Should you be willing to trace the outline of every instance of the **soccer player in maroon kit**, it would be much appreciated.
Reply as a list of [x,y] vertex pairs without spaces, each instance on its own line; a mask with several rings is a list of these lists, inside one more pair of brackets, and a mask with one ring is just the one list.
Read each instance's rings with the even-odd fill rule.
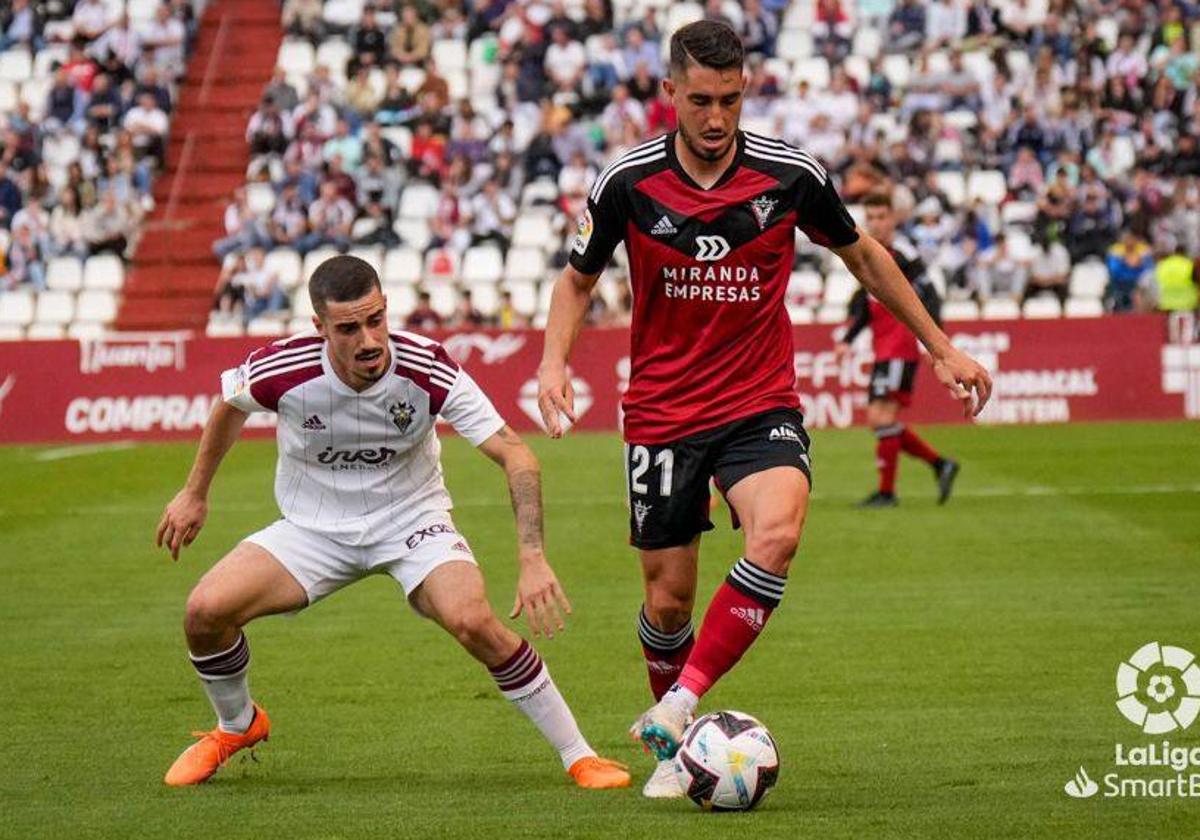
[[[955,348],[929,315],[887,250],[854,226],[824,168],[808,154],[777,140],[740,131],[738,125],[745,84],[742,42],[726,24],[702,20],[679,29],[671,39],[669,78],[662,82],[678,113],[678,130],[632,149],[601,172],[590,192],[569,263],[554,287],[539,374],[539,405],[550,437],[562,436],[562,415],[575,419],[567,360],[588,308],[593,286],[620,240],[628,249],[633,297],[630,385],[624,397],[627,483],[631,504],[631,543],[639,549],[646,590],[638,627],[656,703],[630,730],[663,762],[673,756],[702,695],[734,665],[757,638],[781,600],[806,513],[810,486],[808,446],[795,385],[793,335],[784,299],[793,260],[796,228],[836,253],[867,289],[915,333],[932,355],[935,375],[962,401],[965,413],[979,412],[991,392],[990,376],[979,364]],[[708,516],[709,478],[713,476],[744,532],[744,553],[713,597],[694,643],[692,626],[700,534],[713,528]],[[662,762],[651,781],[670,777]]]
[[[876,438],[876,461],[879,472],[879,489],[860,503],[860,508],[896,507],[895,483],[900,451],[925,461],[933,470],[939,489],[938,500],[941,505],[948,499],[960,468],[955,460],[943,457],[907,425],[897,420],[900,408],[910,406],[919,355],[917,342],[912,333],[879,301],[860,288],[850,302],[851,321],[836,350],[841,358],[850,353],[850,345],[863,330],[870,326],[875,360],[870,380],[867,421]],[[884,194],[871,194],[864,200],[867,229],[871,236],[888,250],[936,322],[941,301],[925,275],[925,266],[913,244],[897,233],[891,198]]]

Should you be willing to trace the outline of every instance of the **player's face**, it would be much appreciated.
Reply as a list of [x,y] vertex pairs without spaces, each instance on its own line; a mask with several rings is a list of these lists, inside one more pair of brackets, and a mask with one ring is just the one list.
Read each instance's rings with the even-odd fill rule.
[[868,231],[873,238],[885,243],[890,243],[895,231],[895,219],[891,209],[883,206],[866,206],[866,224]]
[[663,81],[664,88],[672,100],[677,112],[679,134],[690,151],[702,160],[716,161],[725,156],[735,141],[746,81],[741,69],[718,70],[692,64],[682,78],[669,78]]
[[314,318],[318,331],[327,341],[331,360],[338,373],[346,378],[348,385],[355,388],[363,388],[383,377],[390,364],[386,307],[386,297],[377,289],[356,301],[342,302],[328,301],[324,315]]

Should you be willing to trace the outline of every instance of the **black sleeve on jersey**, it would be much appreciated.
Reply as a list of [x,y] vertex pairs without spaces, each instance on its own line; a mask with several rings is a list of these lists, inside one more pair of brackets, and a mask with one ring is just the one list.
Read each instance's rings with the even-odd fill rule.
[[935,286],[922,274],[914,283],[914,289],[926,309],[936,324],[941,327],[941,312],[942,300]]
[[870,311],[866,291],[860,287],[854,294],[849,302],[848,309],[851,321],[842,339],[847,344],[852,343],[857,336],[870,324]]
[[851,245],[859,239],[855,224],[827,174],[823,183],[807,175],[800,180],[801,185],[797,192],[797,205],[798,227],[815,243],[827,248],[833,248]]
[[597,201],[589,197],[584,215],[578,220],[576,235],[573,240],[569,257],[570,264],[582,274],[591,275],[600,273],[608,263],[618,243],[624,238],[625,228],[624,216],[620,204],[620,186],[616,177],[606,184]]

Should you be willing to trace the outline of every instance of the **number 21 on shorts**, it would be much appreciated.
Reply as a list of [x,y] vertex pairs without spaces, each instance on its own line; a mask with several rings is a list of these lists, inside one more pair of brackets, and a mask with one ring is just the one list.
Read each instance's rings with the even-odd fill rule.
[[[662,497],[670,497],[672,489],[674,455],[672,449],[664,448],[654,453],[644,445],[630,445],[626,444],[626,465],[629,489],[632,495],[644,496],[651,494],[651,484],[655,484],[658,495]],[[658,481],[654,481],[656,473]]]

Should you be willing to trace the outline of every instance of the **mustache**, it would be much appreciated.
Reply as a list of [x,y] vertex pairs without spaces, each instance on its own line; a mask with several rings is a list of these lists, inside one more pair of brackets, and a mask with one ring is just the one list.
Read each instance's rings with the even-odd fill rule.
[[373,350],[360,352],[355,355],[355,359],[359,361],[370,361],[382,356],[382,349],[377,349]]

